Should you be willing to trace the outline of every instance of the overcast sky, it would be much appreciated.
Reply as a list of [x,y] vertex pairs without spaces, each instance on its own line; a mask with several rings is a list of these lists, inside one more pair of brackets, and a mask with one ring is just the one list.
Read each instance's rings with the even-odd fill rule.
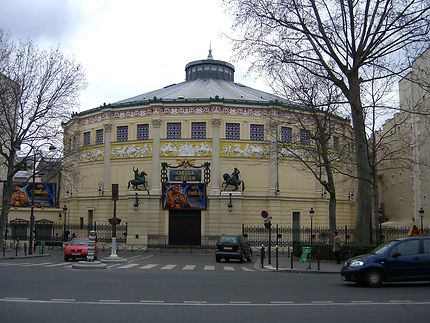
[[134,0],[0,0],[0,27],[6,29],[15,38],[30,39],[43,47],[55,47],[59,45],[62,51],[80,63],[86,71],[88,86],[81,96],[81,106],[75,111],[81,111],[97,107],[104,103],[111,103],[164,87],[173,83],[179,83],[185,80],[185,66],[188,62],[207,58],[210,42],[212,47],[214,59],[231,62],[236,68],[235,81],[262,90],[270,92],[264,82],[255,75],[246,75],[250,64],[246,62],[236,62],[232,60],[231,44],[226,35],[232,35],[231,26],[231,17],[223,11],[222,0],[156,0],[152,1]]

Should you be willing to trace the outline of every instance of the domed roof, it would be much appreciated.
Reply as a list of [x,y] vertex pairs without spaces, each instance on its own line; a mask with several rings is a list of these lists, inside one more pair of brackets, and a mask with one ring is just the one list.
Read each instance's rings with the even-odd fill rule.
[[248,87],[244,85],[234,82],[234,66],[226,62],[213,59],[211,50],[210,49],[208,58],[204,60],[193,61],[187,64],[185,69],[186,73],[186,81],[177,84],[173,84],[160,89],[142,94],[113,103],[112,106],[121,105],[129,105],[140,104],[146,101],[161,101],[165,102],[174,101],[206,101],[212,99],[227,101],[246,101],[263,104],[275,101],[286,103],[286,100],[278,96]]

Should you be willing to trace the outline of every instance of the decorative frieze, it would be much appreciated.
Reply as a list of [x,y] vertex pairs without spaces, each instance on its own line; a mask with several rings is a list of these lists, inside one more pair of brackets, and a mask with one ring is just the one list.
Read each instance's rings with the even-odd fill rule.
[[104,147],[102,146],[96,146],[98,147],[84,148],[82,151],[80,155],[80,161],[82,162],[86,162],[103,161],[104,157]]
[[210,142],[186,142],[171,141],[167,142],[162,142],[160,150],[160,156],[167,157],[210,157],[212,153],[212,148]]
[[152,143],[136,143],[134,144],[113,144],[111,151],[111,159],[134,158],[148,158],[152,156]]
[[221,157],[226,157],[249,158],[270,158],[270,149],[269,144],[261,143],[263,144],[252,144],[244,143],[240,142],[222,141],[220,145],[220,153]]

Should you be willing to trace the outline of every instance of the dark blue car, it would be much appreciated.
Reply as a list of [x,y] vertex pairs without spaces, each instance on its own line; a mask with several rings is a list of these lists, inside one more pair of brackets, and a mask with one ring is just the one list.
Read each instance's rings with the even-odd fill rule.
[[402,238],[388,242],[378,247],[369,254],[361,255],[347,260],[342,268],[341,273],[343,280],[364,284],[370,287],[377,287],[381,286],[383,282],[425,281],[430,281],[430,236],[416,236],[414,237]]

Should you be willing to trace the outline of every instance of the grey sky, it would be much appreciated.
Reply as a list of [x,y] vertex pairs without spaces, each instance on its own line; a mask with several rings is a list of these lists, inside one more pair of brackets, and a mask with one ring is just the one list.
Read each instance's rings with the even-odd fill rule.
[[3,0],[0,3],[0,27],[9,31],[14,38],[31,39],[44,47],[60,46],[61,50],[83,65],[87,75],[88,87],[82,94],[80,111],[96,107],[104,103],[114,102],[163,87],[170,84],[184,81],[185,77],[184,67],[188,62],[206,58],[211,41],[214,58],[231,62],[236,66],[236,81],[261,90],[269,91],[262,81],[250,76],[245,76],[249,66],[248,62],[233,62],[230,42],[223,34],[231,35],[231,22],[229,17],[221,6],[222,0],[160,0],[154,1],[122,0]]

